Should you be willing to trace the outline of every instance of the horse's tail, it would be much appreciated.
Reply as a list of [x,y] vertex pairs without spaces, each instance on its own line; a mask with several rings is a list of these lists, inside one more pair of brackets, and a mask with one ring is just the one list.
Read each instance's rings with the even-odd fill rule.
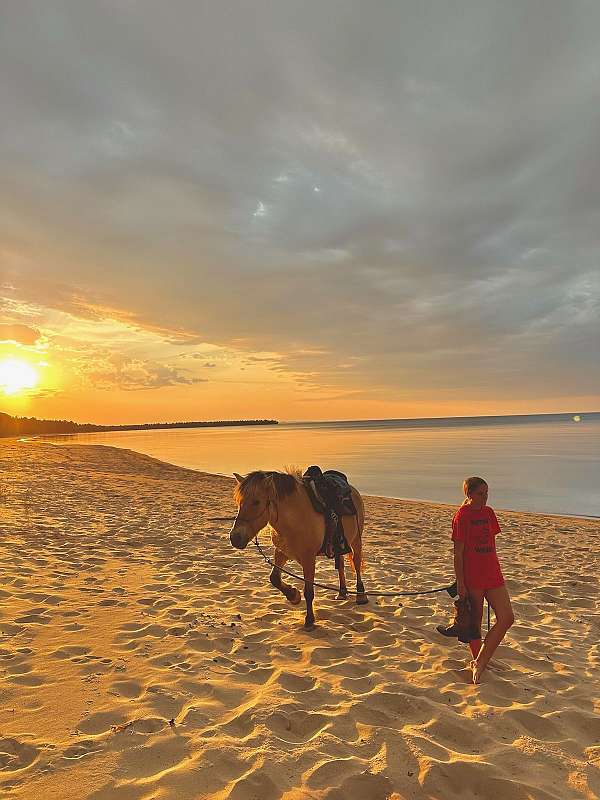
[[[347,554],[347,560],[353,572],[356,572],[356,570],[353,558],[353,552]],[[361,550],[361,555],[360,568],[362,573],[367,566],[367,562],[364,557],[364,554]]]
[[[357,513],[355,518],[357,531],[357,543],[360,550],[360,568],[362,572],[367,565],[365,557],[364,543],[363,536],[365,520],[365,512],[363,499],[359,491],[355,489],[353,490],[357,497],[353,497]],[[354,563],[352,563],[353,569],[354,567]]]
[[364,550],[362,536],[364,525],[364,511],[362,505],[362,497],[361,499],[361,506],[355,518],[356,530],[356,537],[351,544],[352,552],[348,553],[347,556],[348,562],[355,573],[356,571],[354,556],[358,550],[360,557],[360,567],[361,573],[367,565],[364,555]]

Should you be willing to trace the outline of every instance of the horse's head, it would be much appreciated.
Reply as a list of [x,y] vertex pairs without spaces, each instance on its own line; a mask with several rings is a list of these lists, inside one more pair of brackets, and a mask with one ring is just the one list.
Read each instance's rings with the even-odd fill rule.
[[238,506],[238,513],[229,535],[232,546],[238,549],[245,549],[248,544],[269,521],[270,514],[276,502],[277,496],[273,475],[260,471],[254,471],[243,477],[234,472],[237,483],[234,492],[234,498]]

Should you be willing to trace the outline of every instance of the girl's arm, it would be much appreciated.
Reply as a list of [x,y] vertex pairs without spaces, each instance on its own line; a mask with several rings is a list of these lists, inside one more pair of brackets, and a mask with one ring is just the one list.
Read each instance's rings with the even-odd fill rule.
[[464,579],[464,541],[454,541],[454,567],[456,578],[458,595],[462,600],[467,595]]

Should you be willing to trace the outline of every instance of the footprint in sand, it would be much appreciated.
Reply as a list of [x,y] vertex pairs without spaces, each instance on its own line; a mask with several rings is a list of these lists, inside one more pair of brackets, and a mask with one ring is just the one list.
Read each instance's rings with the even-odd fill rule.
[[279,800],[281,793],[277,786],[270,777],[257,766],[250,774],[246,774],[236,783],[228,796],[228,800],[247,800],[247,798],[261,798],[261,800]]
[[341,682],[340,686],[351,695],[361,695],[370,693],[377,686],[377,680],[374,678],[367,677],[363,678],[344,678]]
[[73,617],[78,617],[88,613],[88,608],[80,610],[67,610],[60,612],[60,616],[64,617],[69,619]]
[[139,697],[143,694],[144,690],[143,686],[138,681],[132,680],[120,680],[112,683],[109,688],[114,693],[122,697],[129,699],[135,699]]
[[14,738],[0,738],[0,770],[10,773],[24,769],[32,764],[37,758],[39,754],[39,750],[35,747],[24,743]]
[[343,800],[364,800],[364,798],[370,798],[370,800],[386,800],[395,796],[394,791],[394,785],[391,779],[381,774],[376,774],[366,771],[359,774],[352,775],[344,779],[337,790],[331,792],[327,792],[324,796],[328,800]]
[[[226,723],[220,726],[219,731],[227,735],[235,737],[239,741],[256,734],[255,728],[254,709],[249,708],[238,714],[232,718]],[[207,723],[207,727],[210,722],[214,722],[214,713],[212,717]]]
[[541,790],[532,795],[531,787],[527,785],[527,774],[520,782],[516,782],[511,775],[507,776],[502,770],[480,762],[468,762],[460,760],[446,761],[432,759],[431,765],[424,777],[422,788],[424,795],[435,797],[439,796],[451,797],[464,795],[464,786],[480,786],[487,796],[500,797],[504,800],[530,800],[533,796],[550,800],[551,795]]
[[155,597],[142,597],[137,600],[137,603],[144,606],[154,606],[155,601]]
[[78,623],[70,623],[68,624],[63,626],[63,630],[67,631],[68,632],[77,632],[83,630],[85,626],[82,625]]
[[58,605],[66,599],[64,596],[47,594],[39,592],[27,592],[22,595],[23,599],[26,599],[32,602],[41,603],[52,606]]
[[38,687],[44,685],[49,685],[54,682],[48,676],[32,673],[14,676],[10,679],[12,683],[26,687]]
[[168,722],[164,719],[156,717],[146,717],[142,719],[136,720],[133,726],[132,726],[137,734],[146,735],[154,734],[164,729],[168,726]]
[[184,727],[193,730],[201,730],[213,724],[215,720],[215,709],[210,705],[206,705],[204,709],[200,707],[196,706],[189,708],[179,723],[179,727]]
[[345,759],[341,758],[336,758],[320,762],[310,773],[306,779],[306,782],[309,787],[316,790],[321,789],[325,790],[334,787],[339,786],[340,782],[346,780],[353,775],[357,775],[364,771],[365,767],[365,762],[354,757]]
[[261,667],[257,665],[249,665],[246,671],[236,670],[239,674],[244,674],[244,678],[246,682],[262,686],[266,685],[269,680],[275,672],[275,667]]
[[78,760],[85,757],[99,752],[103,749],[101,744],[95,740],[89,739],[91,740],[81,740],[76,744],[69,747],[62,753],[62,758],[69,760]]
[[[5,669],[9,672],[8,673],[13,675],[29,671],[28,664],[24,662],[24,657],[20,658],[17,654],[3,651],[0,654],[0,660],[6,665]],[[23,666],[22,670],[19,668]]]
[[349,678],[364,678],[371,674],[372,671],[370,666],[358,663],[354,663],[351,661],[346,661],[336,665],[335,674]]
[[127,721],[127,717],[125,713],[115,709],[108,712],[98,712],[90,715],[81,720],[75,725],[76,730],[85,734],[93,735],[97,735],[109,732],[115,726],[123,725]]
[[291,693],[300,693],[305,692],[314,688],[316,684],[316,679],[308,676],[283,672],[279,678],[280,685],[287,691]]
[[279,738],[287,742],[307,742],[317,736],[330,727],[331,723],[329,717],[315,712],[307,712],[298,708],[287,710],[284,705],[283,709],[272,714],[265,720],[266,726]]
[[317,666],[328,666],[341,663],[350,657],[351,653],[351,649],[350,648],[338,646],[339,647],[315,647],[310,656],[310,663]]
[[162,686],[148,686],[143,701],[144,707],[148,708],[152,713],[164,719],[179,719],[183,707],[185,706],[187,698],[181,697]]
[[[132,644],[131,640],[140,639],[147,637],[158,638],[164,638],[166,630],[163,626],[156,624],[150,624],[146,625],[139,623],[127,623],[121,626],[121,632],[117,635],[118,641],[124,641],[128,644]],[[131,636],[130,640],[126,640],[125,635]]]
[[88,655],[91,651],[89,647],[73,645],[69,645],[60,648],[50,654],[50,657],[62,660],[66,660],[85,655]]
[[36,608],[30,610],[21,616],[15,619],[15,623],[21,625],[35,624],[46,625],[52,620],[46,608]]
[[212,652],[215,648],[213,640],[209,638],[208,633],[203,634],[195,633],[195,632],[188,636],[186,644],[192,651],[201,653]]
[[506,712],[503,716],[503,721],[516,723],[518,732],[519,728],[527,734],[535,738],[547,741],[563,739],[565,733],[551,718],[534,713],[525,709],[514,709]]
[[185,737],[176,737],[165,739],[161,737],[161,741],[155,742],[151,740],[137,747],[129,749],[122,754],[122,764],[128,775],[138,780],[143,779],[148,780],[154,776],[158,776],[166,770],[171,770],[178,764],[182,764],[190,758],[189,745]]
[[169,669],[178,670],[185,672],[190,672],[193,668],[191,663],[183,659],[175,653],[169,654],[161,654],[150,659],[150,664],[159,668],[164,667]]

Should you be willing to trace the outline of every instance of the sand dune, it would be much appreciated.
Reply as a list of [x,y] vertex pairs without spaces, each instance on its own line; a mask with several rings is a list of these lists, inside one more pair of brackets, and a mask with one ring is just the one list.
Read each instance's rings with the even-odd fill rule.
[[[0,443],[1,490],[0,591],[0,783],[2,797],[37,800],[195,800],[199,798],[373,800],[414,798],[532,800],[600,797],[600,671],[599,526],[596,521],[499,512],[503,533],[498,543],[518,619],[478,688],[469,684],[466,647],[437,635],[434,626],[451,612],[448,595],[409,599],[375,598],[361,608],[316,590],[317,631],[302,631],[303,607],[293,608],[268,583],[268,569],[253,547],[242,554],[228,545],[228,522],[211,518],[231,515],[233,480],[177,468],[131,452],[102,447],[7,441]],[[448,506],[367,498],[366,589],[416,588],[443,585],[451,578]],[[317,579],[336,582],[331,563],[321,562]]]

